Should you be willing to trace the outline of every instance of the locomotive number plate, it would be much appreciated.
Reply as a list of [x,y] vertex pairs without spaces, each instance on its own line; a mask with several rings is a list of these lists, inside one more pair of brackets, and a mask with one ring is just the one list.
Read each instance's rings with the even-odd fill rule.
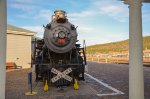
[[72,80],[72,78],[71,77],[66,74],[68,74],[73,71],[71,70],[73,69],[69,68],[62,72],[59,71],[54,68],[52,68],[51,71],[53,73],[58,75],[56,76],[51,79],[52,83],[53,83],[60,79],[61,78],[63,78],[71,82]]

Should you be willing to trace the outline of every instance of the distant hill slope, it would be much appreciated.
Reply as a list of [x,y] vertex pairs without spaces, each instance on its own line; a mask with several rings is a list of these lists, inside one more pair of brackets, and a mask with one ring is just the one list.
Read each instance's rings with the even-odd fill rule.
[[[87,53],[89,54],[92,53],[90,54],[99,53],[106,53],[119,52],[128,51],[129,47],[129,40],[125,40],[123,41],[115,42],[103,44],[99,44],[90,46],[87,47]],[[147,37],[143,37],[143,49],[150,49],[150,36],[145,36]]]

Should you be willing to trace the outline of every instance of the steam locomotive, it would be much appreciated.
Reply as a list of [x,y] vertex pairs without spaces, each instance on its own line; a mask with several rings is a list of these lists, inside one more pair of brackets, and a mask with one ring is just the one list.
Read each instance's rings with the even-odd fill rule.
[[45,30],[44,29],[44,34],[43,39],[39,40],[35,40],[33,62],[34,60],[35,65],[36,81],[44,81],[42,82],[48,81],[48,83],[57,86],[67,86],[71,84],[74,84],[75,80],[75,79],[80,80],[84,80],[85,65],[87,64],[86,60],[85,47],[84,45],[81,49],[80,44],[75,43],[78,41],[77,38],[77,27],[76,27],[68,21],[66,14],[66,12],[62,10],[56,10],[52,16],[52,19],[50,23],[49,23],[45,26],[43,26]]

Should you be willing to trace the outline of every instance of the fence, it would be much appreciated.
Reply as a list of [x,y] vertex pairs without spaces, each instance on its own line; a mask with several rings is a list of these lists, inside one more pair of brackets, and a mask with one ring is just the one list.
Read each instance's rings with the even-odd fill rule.
[[[109,63],[124,64],[128,64],[129,63],[129,59],[128,54],[112,54],[114,55],[110,54],[87,54],[87,60],[90,61],[98,62],[103,63]],[[150,65],[150,56],[145,56],[147,57],[143,56],[143,61],[144,65]]]

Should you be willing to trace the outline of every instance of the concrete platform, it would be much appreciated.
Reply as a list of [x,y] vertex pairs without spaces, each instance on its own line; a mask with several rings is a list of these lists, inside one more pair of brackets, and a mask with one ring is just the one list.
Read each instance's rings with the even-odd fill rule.
[[40,94],[48,96],[50,99],[62,99],[66,98],[65,99],[67,98],[72,99],[73,97],[77,98],[75,97],[80,97],[82,99],[81,97],[84,97],[86,99],[85,97],[89,98],[87,99],[92,99],[87,97],[91,96],[94,97],[95,97],[95,99],[96,99],[96,97],[98,98],[98,96],[95,95],[99,93],[95,90],[93,88],[83,81],[80,81],[79,84],[79,90],[74,90],[73,86],[65,87],[64,87],[62,91],[61,89],[54,87],[49,87],[49,91],[45,92],[43,90],[43,83],[40,82],[34,90],[35,92],[36,90],[39,94],[40,91]]
[[[34,82],[33,85],[33,91],[36,91],[37,93],[36,95],[32,96],[26,96],[25,93],[29,91],[30,91],[30,87],[27,82],[27,73],[30,71],[26,70],[18,70],[20,71],[11,72],[7,72],[7,78],[6,95],[6,99],[127,99],[120,91],[102,82],[95,78],[96,79],[94,79],[88,75],[85,75],[85,81],[79,81],[79,90],[74,90],[73,86],[65,87],[63,91],[58,88],[51,86],[49,87],[49,91],[45,92],[44,92],[43,88],[44,86],[43,82],[37,82],[39,83]],[[35,76],[33,74],[33,80]]]
[[[85,75],[85,81],[80,81],[78,82],[79,86],[79,90],[74,90],[73,86],[64,87],[63,90],[59,88],[54,87],[56,86],[51,86],[49,87],[49,91],[45,92],[43,90],[43,82],[36,83],[33,85],[37,87],[33,88],[35,89],[33,90],[37,92],[41,94],[39,95],[37,93],[37,97],[38,96],[43,95],[45,98],[48,97],[51,99],[125,99],[122,94],[123,94],[123,93],[114,88],[114,90],[112,87],[105,84],[104,85],[99,82],[95,80],[97,78],[93,79],[92,80],[91,75],[87,75],[89,74]],[[117,90],[119,92],[114,92]]]

